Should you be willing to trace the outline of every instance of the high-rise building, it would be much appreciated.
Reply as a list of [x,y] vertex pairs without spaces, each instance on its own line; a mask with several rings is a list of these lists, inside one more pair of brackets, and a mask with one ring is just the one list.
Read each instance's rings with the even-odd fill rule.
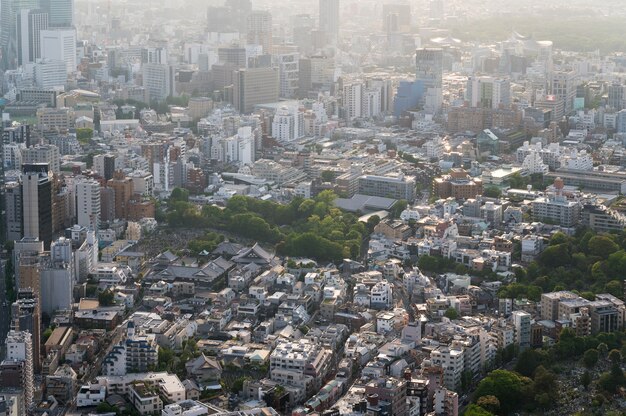
[[24,289],[19,289],[17,295],[17,300],[13,303],[11,311],[11,330],[18,331],[29,331],[32,335],[33,367],[37,374],[41,369],[41,363],[40,350],[41,342],[40,337],[41,317],[39,301],[39,297],[31,287]]
[[576,74],[572,71],[568,72],[562,71],[550,73],[547,80],[547,92],[549,96],[554,96],[558,102],[563,104],[564,115],[568,114],[573,110],[574,102],[576,95]]
[[510,86],[510,81],[507,79],[498,79],[484,76],[478,77],[473,76],[468,78],[466,90],[466,99],[472,107],[476,107],[498,109],[501,105],[509,106],[511,101]]
[[77,224],[81,226],[95,230],[99,230],[101,209],[100,184],[95,180],[91,179],[87,179],[76,183],[76,188],[75,192],[76,196],[76,204]]
[[299,53],[290,53],[288,54],[275,55],[275,61],[279,68],[280,84],[280,96],[284,98],[295,98],[298,92],[299,86]]
[[247,65],[246,49],[242,47],[222,47],[218,49],[218,58],[221,63],[227,63],[235,65],[238,68],[245,68]]
[[48,29],[48,15],[45,11],[39,10],[31,10],[25,9],[18,12],[16,25],[17,37],[17,55],[18,65],[22,65],[34,62],[41,57],[41,44],[40,31]]
[[304,113],[295,108],[290,109],[284,106],[279,109],[274,117],[272,124],[272,136],[277,140],[281,142],[289,142],[300,138],[304,136]]
[[24,237],[31,238],[37,238],[44,243],[44,247],[49,247],[52,240],[52,178],[47,164],[27,164],[23,165],[22,185],[23,229]]
[[402,32],[408,32],[411,27],[411,9],[409,4],[383,4],[382,15],[383,31],[387,33]]
[[0,365],[0,378],[2,387],[15,387],[24,390],[24,404],[26,408],[30,408],[33,404],[34,392],[34,382],[33,361],[32,338],[31,333],[24,331],[9,331],[5,341],[6,349],[6,358]]
[[347,120],[352,120],[361,117],[362,109],[362,104],[363,84],[360,82],[353,82],[351,83],[347,83],[342,85],[342,100],[344,113],[343,117]]
[[277,102],[279,98],[279,73],[277,69],[273,68],[251,68],[247,69],[242,69],[234,72],[233,99],[235,108],[242,113],[251,113],[256,105],[273,102]]
[[331,42],[335,42],[338,40],[339,32],[340,13],[339,12],[339,0],[319,0],[319,29],[327,33],[328,37]]
[[608,86],[608,100],[607,104],[609,106],[617,111],[619,111],[626,108],[626,85],[618,83],[614,83]]
[[23,218],[22,195],[22,185],[18,182],[10,182],[5,185],[5,210],[6,232],[6,237],[7,241],[11,241],[20,240],[23,235]]
[[66,65],[67,73],[73,73],[77,70],[76,37],[76,30],[73,28],[56,28],[54,29],[41,30],[40,33],[41,58],[56,61],[63,61]]
[[257,10],[250,13],[247,18],[247,43],[252,44],[261,45],[263,48],[263,53],[268,54],[272,52],[272,17],[269,11],[265,11]]
[[119,171],[114,174],[114,177],[107,182],[107,186],[113,190],[115,194],[115,219],[125,219],[128,214],[128,206],[133,194],[133,187],[132,180],[126,177],[123,172]]
[[115,155],[111,154],[102,154],[94,156],[93,162],[93,167],[96,172],[103,178],[107,181],[113,177],[115,170],[115,165],[116,159]]
[[71,243],[71,240],[62,237],[52,243],[49,256],[42,256],[40,262],[40,280],[41,312],[51,315],[58,310],[70,310],[73,302],[74,268],[74,260]]
[[430,113],[435,113],[439,111],[442,105],[443,99],[442,87],[443,71],[443,50],[438,48],[424,48],[416,50],[416,85],[419,97],[418,102],[424,110]]
[[45,88],[64,87],[67,82],[67,66],[65,62],[58,60],[49,60],[39,60],[35,65],[34,77],[36,85],[40,88]]
[[51,172],[56,174],[60,173],[60,153],[57,147],[53,145],[37,145],[21,151],[24,165],[39,164],[47,164]]
[[17,67],[17,16],[19,11],[25,9],[34,10],[39,8],[39,0],[0,0],[0,45],[2,48],[2,69],[13,69]]
[[155,100],[160,101],[164,100],[169,96],[174,95],[175,83],[175,67],[170,65],[157,63],[149,63],[143,65],[142,71],[143,73],[143,85],[148,92],[150,101]]
[[531,329],[531,316],[528,312],[522,311],[513,311],[511,318],[512,319],[516,334],[516,342],[521,349],[525,349],[530,347]]
[[74,27],[74,0],[40,0],[42,9],[43,9],[49,14],[49,23],[51,27],[69,28]]

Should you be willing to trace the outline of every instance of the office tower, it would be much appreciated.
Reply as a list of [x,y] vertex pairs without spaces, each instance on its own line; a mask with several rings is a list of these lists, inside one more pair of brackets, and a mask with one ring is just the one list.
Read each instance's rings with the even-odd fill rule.
[[0,0],[0,45],[2,48],[2,69],[15,69],[17,66],[17,18],[19,10],[27,9],[34,10],[39,8],[39,0]]
[[143,64],[143,86],[148,92],[149,96],[149,100],[163,101],[169,96],[173,96],[175,87],[175,69],[172,65],[153,63]]
[[279,68],[280,86],[280,96],[284,98],[295,98],[299,88],[299,53],[290,53],[288,54],[275,55],[275,61]]
[[444,15],[444,1],[442,0],[430,0],[429,7],[429,15],[430,19],[433,19],[438,20],[443,19]]
[[23,219],[22,196],[22,185],[18,182],[10,182],[5,185],[5,205],[6,237],[7,241],[11,241],[20,240],[23,235]]
[[261,45],[263,48],[263,52],[267,54],[271,53],[272,47],[272,17],[269,11],[265,11],[257,10],[250,13],[247,18],[247,44]]
[[34,370],[38,374],[41,370],[41,365],[40,348],[41,342],[40,338],[41,326],[41,315],[38,294],[30,287],[25,289],[19,289],[17,295],[17,300],[12,304],[11,323],[11,330],[18,331],[27,331],[31,333],[32,337],[33,364]]
[[49,247],[52,240],[52,176],[48,169],[48,164],[23,164],[22,187],[22,194],[24,237],[31,238],[37,238],[44,243],[44,247]]
[[250,0],[225,0],[225,6],[230,10],[230,14],[234,20],[234,25],[235,29],[241,33],[245,33],[248,17],[252,11],[252,4]]
[[142,63],[147,64],[167,64],[168,60],[167,49],[164,47],[147,47],[142,49]]
[[443,99],[442,87],[443,69],[443,53],[442,49],[436,48],[423,48],[416,51],[416,84],[419,97],[418,101],[425,111],[429,113],[435,113],[439,111],[442,105]]
[[339,34],[339,0],[319,0],[319,29],[327,34],[330,41],[336,44]]
[[67,66],[65,62],[58,60],[40,60],[35,65],[35,70],[34,74],[35,82],[38,87],[47,89],[57,87],[64,87],[67,82]]
[[615,82],[608,86],[608,106],[612,108],[617,111],[623,110],[626,106],[626,86],[619,83]]
[[468,78],[466,89],[466,99],[472,107],[476,107],[496,109],[502,105],[508,107],[511,101],[510,86],[510,81],[507,79],[499,79],[483,76],[480,77],[472,76]]
[[223,63],[232,64],[238,68],[245,68],[247,65],[246,49],[239,47],[224,47],[218,49],[218,54],[219,62]]
[[56,310],[66,310],[70,309],[73,302],[74,270],[74,264],[71,240],[62,237],[52,243],[49,256],[40,256],[40,289],[41,309],[42,313],[46,313],[51,316]]
[[41,42],[40,31],[48,29],[48,14],[41,10],[31,10],[25,9],[18,12],[16,27],[17,35],[17,55],[18,65],[22,65],[34,62],[41,57]]
[[115,220],[115,191],[111,188],[105,188],[100,188],[101,210],[101,222],[105,222],[107,223]]
[[50,27],[69,28],[74,27],[74,0],[41,0],[41,8],[47,12],[49,16],[49,23]]
[[576,93],[576,74],[572,71],[568,72],[562,71],[550,73],[547,82],[547,94],[555,97],[556,101],[563,104],[563,108],[564,114],[559,115],[561,116],[569,114],[573,110],[574,100]]
[[67,73],[74,73],[77,68],[76,45],[76,30],[73,28],[54,28],[56,29],[41,30],[40,34],[41,58],[45,60],[62,61],[66,64]]
[[24,331],[9,331],[6,340],[6,358],[0,365],[0,380],[2,387],[14,387],[24,390],[24,404],[26,408],[30,408],[33,404],[34,392],[34,382],[33,361],[32,338],[31,333]]
[[387,33],[404,32],[410,31],[411,25],[411,9],[409,4],[383,4],[382,9],[382,15],[383,31]]
[[57,174],[60,173],[60,153],[57,147],[53,145],[36,145],[22,151],[23,163],[27,165],[34,164],[47,164],[50,171]]
[[31,146],[30,137],[30,124],[18,124],[8,127],[4,127],[2,131],[2,142],[4,145],[18,143],[22,143],[29,147]]
[[235,108],[241,113],[249,113],[253,112],[256,105],[266,103],[277,102],[279,97],[279,73],[277,69],[273,68],[251,68],[249,69],[242,69],[234,72],[233,99]]
[[114,177],[107,182],[107,186],[113,190],[115,194],[114,200],[115,202],[115,219],[125,219],[128,214],[128,206],[133,194],[133,187],[132,180],[126,177],[123,172],[119,171],[115,172]]
[[93,169],[103,178],[107,181],[112,178],[115,171],[115,155],[111,154],[100,154],[93,157]]
[[76,202],[77,224],[81,226],[95,230],[99,230],[100,220],[101,204],[100,189],[100,185],[96,180],[90,179],[86,179],[76,183],[76,188],[75,192],[76,196]]

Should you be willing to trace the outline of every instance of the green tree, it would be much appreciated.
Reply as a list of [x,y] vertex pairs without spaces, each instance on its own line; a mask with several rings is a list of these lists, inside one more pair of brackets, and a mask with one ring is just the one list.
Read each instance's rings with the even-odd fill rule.
[[621,363],[622,359],[622,355],[620,351],[616,349],[613,349],[609,352],[608,357],[609,361],[613,364],[617,364]]
[[458,315],[458,311],[454,308],[450,307],[452,308],[449,308],[445,311],[444,316],[452,320],[457,319],[459,314]]
[[335,178],[335,172],[327,170],[323,171],[322,170],[321,177],[322,181],[325,182],[333,182]]
[[98,295],[98,300],[101,306],[110,306],[114,304],[114,293],[110,290],[105,290]]
[[618,280],[612,280],[606,284],[604,288],[605,292],[606,292],[616,297],[622,297],[623,293],[622,282]]
[[493,198],[499,198],[501,195],[501,189],[496,186],[489,186],[485,188],[483,192],[483,196]]
[[189,199],[189,191],[185,189],[176,187],[178,188],[173,189],[171,194],[170,197],[170,201],[182,201],[187,202]]
[[470,404],[466,409],[464,413],[463,412],[463,416],[494,416],[494,414],[490,412],[475,404]]
[[371,232],[374,230],[375,226],[379,224],[381,219],[380,218],[378,215],[371,215],[367,220],[367,227],[370,231]]
[[596,235],[590,239],[588,245],[589,254],[605,259],[610,255],[618,251],[619,247],[612,239],[606,236],[602,235]]
[[583,364],[588,368],[592,368],[597,364],[599,357],[599,355],[598,350],[594,349],[589,349],[584,353],[583,358]]
[[508,414],[523,404],[528,398],[527,392],[532,383],[530,379],[513,372],[505,370],[495,370],[490,373],[479,383],[474,395],[476,401],[484,396],[494,396],[500,401],[501,411],[504,414]]
[[89,141],[93,136],[93,129],[89,128],[77,128],[76,131],[77,140],[82,143],[85,143]]
[[495,414],[499,413],[500,409],[500,402],[497,397],[490,395],[486,395],[488,396],[483,396],[478,399],[477,404],[482,408],[491,413]]

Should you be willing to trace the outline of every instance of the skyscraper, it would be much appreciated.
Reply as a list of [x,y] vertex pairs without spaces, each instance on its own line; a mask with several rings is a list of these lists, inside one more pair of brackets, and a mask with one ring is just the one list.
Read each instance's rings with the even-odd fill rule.
[[443,53],[442,49],[436,48],[423,48],[416,51],[416,84],[419,96],[419,103],[427,113],[435,113],[441,109],[443,98],[442,86],[443,70]]
[[25,9],[30,9],[34,10],[39,8],[39,0],[0,0],[0,45],[2,48],[2,69],[14,69],[17,65],[17,32],[16,28],[18,11]]
[[271,53],[272,43],[272,17],[269,11],[265,11],[257,10],[250,13],[247,18],[247,43],[261,45],[265,54]]
[[33,10],[23,9],[18,12],[16,32],[17,34],[17,55],[18,65],[22,65],[34,62],[41,57],[41,42],[40,31],[48,29],[48,14],[42,10]]
[[37,238],[44,243],[44,247],[48,248],[52,240],[52,185],[51,174],[47,164],[30,164],[28,165],[23,165],[22,188],[24,236],[30,238]]
[[77,67],[76,50],[76,30],[73,28],[54,28],[56,29],[40,30],[41,59],[46,59],[65,62],[68,74],[76,71]]
[[273,68],[251,68],[235,71],[234,76],[233,95],[235,108],[242,113],[251,113],[254,109],[255,105],[266,103],[277,102],[279,97],[279,73],[277,69]]
[[49,21],[50,27],[54,27],[67,28],[74,27],[74,0],[41,0],[41,8],[45,10],[49,15]]
[[20,240],[23,235],[23,219],[22,196],[22,185],[18,182],[10,182],[5,185],[5,205],[6,237],[7,241],[11,241]]
[[319,29],[327,33],[330,40],[334,42],[338,41],[339,29],[339,0],[319,0]]

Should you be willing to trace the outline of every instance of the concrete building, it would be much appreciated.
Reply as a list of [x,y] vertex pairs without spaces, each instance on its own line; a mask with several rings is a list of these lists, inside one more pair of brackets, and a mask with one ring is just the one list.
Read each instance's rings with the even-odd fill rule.
[[64,62],[66,66],[66,70],[68,74],[75,72],[77,68],[76,39],[76,29],[69,27],[67,28],[59,28],[40,30],[41,58],[56,61],[60,61]]
[[415,177],[406,177],[402,174],[394,177],[390,176],[364,175],[359,178],[358,193],[364,195],[384,197],[396,199],[404,199],[411,202],[415,199]]
[[22,182],[23,232],[25,238],[37,238],[44,243],[44,247],[49,247],[52,240],[52,186],[51,175],[46,164],[25,164],[23,168]]
[[262,45],[264,54],[270,54],[272,51],[272,16],[269,11],[259,10],[254,10],[249,13],[247,17],[247,44]]
[[580,221],[581,204],[576,201],[570,201],[562,194],[563,184],[563,180],[557,179],[555,183],[556,192],[543,197],[539,197],[532,202],[532,212],[534,220],[555,223],[563,227],[575,227]]
[[77,224],[81,226],[95,230],[99,230],[100,224],[101,205],[100,184],[96,180],[90,179],[86,179],[76,183],[76,188],[75,192],[76,198],[76,204]]
[[147,91],[150,100],[162,101],[175,94],[175,68],[170,65],[162,63],[147,63],[142,66],[143,82],[143,86]]
[[510,81],[507,79],[500,79],[484,76],[472,76],[468,78],[465,94],[466,94],[466,99],[472,107],[490,108],[495,109],[502,107],[507,107],[511,104]]
[[277,102],[279,98],[279,71],[275,68],[250,68],[248,69],[242,69],[234,71],[233,90],[234,107],[241,113],[251,113],[256,105],[267,103]]
[[520,348],[520,349],[524,349],[530,347],[531,323],[531,315],[524,311],[514,311],[511,316],[512,321],[515,328],[516,338],[516,342]]
[[6,349],[6,358],[0,365],[0,377],[3,387],[9,386],[23,389],[24,393],[24,403],[26,408],[30,408],[34,403],[34,391],[33,352],[31,334],[25,331],[10,331],[7,335],[5,343]]
[[40,31],[48,29],[48,14],[43,10],[35,10],[23,9],[18,12],[16,25],[17,35],[17,53],[18,65],[22,65],[35,62],[41,58],[41,43]]
[[51,172],[56,174],[60,173],[60,153],[57,147],[53,145],[38,145],[22,150],[22,161],[24,165],[43,164],[47,164]]
[[333,43],[337,42],[339,36],[340,16],[340,10],[339,8],[340,0],[319,0],[319,29],[327,34],[329,40]]
[[274,117],[272,124],[272,136],[280,142],[289,142],[304,137],[304,113],[300,112],[297,108],[288,109],[290,108],[283,106],[277,112]]

